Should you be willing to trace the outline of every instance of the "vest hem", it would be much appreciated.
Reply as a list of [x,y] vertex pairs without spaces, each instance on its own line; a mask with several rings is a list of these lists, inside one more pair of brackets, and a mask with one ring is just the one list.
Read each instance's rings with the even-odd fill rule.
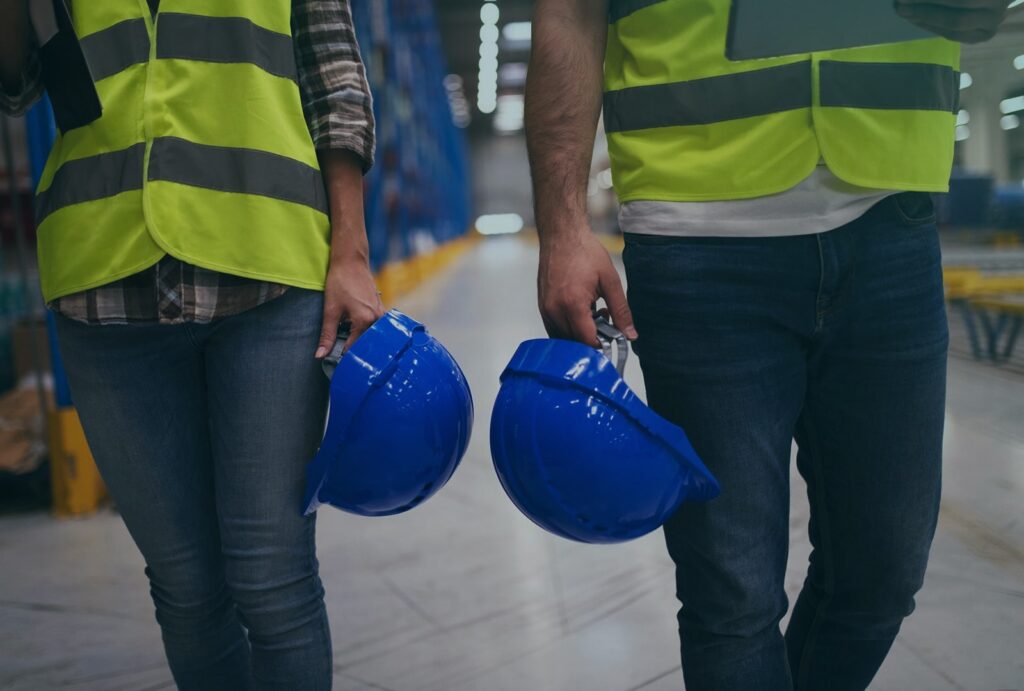
[[[949,191],[949,177],[952,165],[952,159],[947,167],[944,182],[934,183],[918,180],[914,181],[904,180],[880,180],[854,174],[839,170],[839,166],[834,165],[833,160],[835,156],[828,138],[822,138],[815,123],[815,134],[820,152],[825,164],[836,177],[845,182],[858,186],[879,189],[912,192],[944,193]],[[813,113],[815,117],[819,117],[820,111],[816,109]]]
[[323,291],[326,283],[326,267],[324,281],[318,282],[312,282],[272,273],[244,270],[244,269],[198,258],[166,246],[162,238],[158,238],[150,229],[150,235],[164,250],[166,254],[185,262],[201,268],[226,274],[250,279],[269,282],[296,288]]
[[[642,201],[651,202],[699,202],[738,201],[784,193],[802,182],[807,176],[807,174],[794,182],[783,187],[774,186],[757,190],[731,194],[708,193],[704,194],[645,193],[641,192],[618,196],[619,204]],[[945,183],[929,183],[891,180],[881,181],[859,176],[846,174],[837,170],[826,162],[829,171],[842,181],[859,187],[875,190],[901,192],[947,193],[949,189],[948,178]]]
[[619,204],[640,201],[663,202],[696,202],[735,201],[758,198],[783,193],[793,188],[808,177],[814,171],[814,166],[805,174],[796,179],[781,186],[777,185],[755,190],[746,190],[736,193],[685,194],[656,192],[650,193],[639,192],[618,196]]
[[929,183],[891,180],[883,181],[873,180],[869,178],[844,173],[829,165],[829,170],[838,178],[844,182],[861,187],[868,187],[873,189],[888,190],[895,192],[947,193],[949,189],[948,175],[945,183]]
[[128,277],[150,268],[160,261],[168,253],[162,250],[155,258],[148,259],[125,270],[117,272],[98,280],[91,281],[64,289],[63,288],[50,292],[43,288],[44,305],[57,299],[103,286]]

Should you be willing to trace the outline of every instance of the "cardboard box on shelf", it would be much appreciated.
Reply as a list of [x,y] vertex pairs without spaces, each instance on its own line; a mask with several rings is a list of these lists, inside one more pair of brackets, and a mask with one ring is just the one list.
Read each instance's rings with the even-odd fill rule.
[[0,396],[0,474],[25,475],[38,469],[49,456],[53,513],[58,516],[79,516],[93,512],[106,502],[107,493],[89,449],[75,408],[54,408],[52,376],[44,377],[44,394],[46,398],[46,411],[45,418],[39,398],[39,389],[33,374],[22,378],[18,386]]
[[[40,466],[46,458],[47,442],[38,390],[31,378],[26,378],[15,388],[0,396],[0,472],[20,475],[31,472]],[[47,401],[47,408],[52,407],[52,401]],[[48,387],[45,395],[50,396]]]

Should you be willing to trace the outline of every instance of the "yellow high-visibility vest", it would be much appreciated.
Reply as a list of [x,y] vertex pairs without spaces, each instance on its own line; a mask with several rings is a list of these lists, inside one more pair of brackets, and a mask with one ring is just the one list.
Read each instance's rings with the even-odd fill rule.
[[104,107],[101,119],[61,134],[51,152],[37,192],[38,248],[43,297],[48,300],[108,283],[148,268],[166,254],[208,269],[310,289],[323,289],[328,264],[330,231],[326,190],[301,104],[291,30],[290,1],[163,0],[154,19],[145,0],[74,3],[73,19]]
[[605,66],[604,115],[615,187],[620,200],[702,201],[750,198],[786,191],[808,176],[822,158],[836,177],[861,187],[913,191],[946,192],[953,157],[954,131],[959,99],[959,45],[940,38],[759,60],[729,61],[725,56],[729,0],[612,0]]

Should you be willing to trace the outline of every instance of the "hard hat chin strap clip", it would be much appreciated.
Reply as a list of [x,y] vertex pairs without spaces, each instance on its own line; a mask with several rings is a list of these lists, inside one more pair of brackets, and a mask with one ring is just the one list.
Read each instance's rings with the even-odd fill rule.
[[351,333],[351,326],[348,322],[344,322],[339,325],[336,340],[331,350],[321,361],[321,366],[324,373],[330,380],[340,360],[344,354],[344,347]]
[[[605,316],[595,314],[594,319],[597,330],[597,336],[600,343],[602,353],[611,361],[615,363],[616,370],[623,376],[629,352],[629,343],[624,334],[613,325]],[[615,355],[613,359],[613,350]]]

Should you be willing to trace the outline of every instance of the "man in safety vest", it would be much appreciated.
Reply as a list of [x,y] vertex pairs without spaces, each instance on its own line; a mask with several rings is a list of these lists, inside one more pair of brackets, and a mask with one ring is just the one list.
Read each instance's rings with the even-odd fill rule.
[[[947,341],[939,247],[930,193],[948,189],[958,91],[959,44],[991,38],[1006,12],[1007,0],[897,0],[895,11],[939,35],[934,39],[753,61],[725,59],[729,0],[537,0],[525,114],[541,247],[538,284],[540,309],[550,335],[597,344],[591,306],[602,297],[616,323],[637,345],[651,407],[683,428],[722,486],[719,499],[684,506],[664,529],[676,566],[683,673],[688,691],[853,690],[867,687],[887,653],[923,579],[939,506]],[[591,233],[586,216],[587,179],[603,92],[604,120],[625,245],[629,303],[607,253]],[[790,451],[794,437],[799,448],[797,466],[810,488],[810,568],[784,637],[778,626],[788,607],[784,584],[789,538]]]
[[[70,10],[104,110],[99,120],[62,132],[48,160],[37,195],[39,265],[44,298],[56,314],[61,349],[73,394],[94,457],[133,538],[143,555],[170,668],[180,689],[329,689],[332,677],[331,641],[316,560],[314,517],[300,516],[305,464],[316,450],[323,427],[327,388],[318,360],[333,347],[340,321],[351,322],[353,340],[384,312],[370,271],[363,215],[362,173],[373,161],[373,121],[370,96],[353,30],[348,0],[149,0],[145,2],[72,0]],[[40,92],[40,65],[30,27],[27,0],[0,0],[0,103],[9,113],[24,109]]]

